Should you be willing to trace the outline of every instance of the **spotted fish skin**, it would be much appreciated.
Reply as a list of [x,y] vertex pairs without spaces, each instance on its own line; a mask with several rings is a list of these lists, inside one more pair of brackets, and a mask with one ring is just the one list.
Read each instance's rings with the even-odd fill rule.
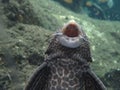
[[69,48],[61,45],[56,36],[52,38],[48,48],[45,53],[47,56],[51,56],[56,53],[57,53],[61,54],[61,58],[62,56],[67,57],[73,57],[73,58],[77,57],[82,58],[88,62],[92,62],[91,54],[90,49],[90,45],[88,39],[86,35],[84,35],[84,37],[86,40],[83,39],[81,45],[79,47],[75,48]]
[[84,90],[79,88],[81,88],[84,81],[81,79],[81,81],[79,81],[79,78],[82,78],[82,73],[80,69],[83,69],[81,68],[83,67],[79,66],[83,64],[76,60],[72,61],[74,60],[67,58],[58,58],[56,59],[48,64],[49,65],[51,69],[51,73],[48,80],[48,87],[46,87],[46,90]]
[[78,47],[74,48],[67,47],[61,44],[57,36],[53,36],[47,50],[46,49],[45,55],[45,59],[43,64],[39,66],[37,70],[34,73],[28,82],[25,88],[25,90],[106,90],[105,86],[104,85],[101,81],[94,73],[91,69],[90,66],[90,62],[92,62],[91,54],[90,49],[89,41],[85,33],[83,33],[83,35],[81,39],[80,40],[81,43],[80,44]]
[[[83,40],[82,44],[79,47],[75,48],[69,48],[62,46],[59,42],[55,36],[51,41],[51,42],[46,52],[46,54],[48,57],[52,57],[52,60],[51,58],[45,61],[49,62],[48,63],[48,65],[51,69],[51,73],[49,77],[48,87],[46,87],[46,90],[105,90],[104,86],[101,88],[97,89],[90,84],[92,82],[88,80],[89,82],[86,84],[90,87],[86,89],[85,85],[84,87],[85,81],[83,77],[84,73],[82,72],[86,72],[90,70],[91,70],[89,64],[91,62],[92,62],[90,51],[89,42]],[[88,38],[85,35],[86,39]],[[104,84],[100,84],[101,86]],[[98,81],[99,83],[99,80]]]

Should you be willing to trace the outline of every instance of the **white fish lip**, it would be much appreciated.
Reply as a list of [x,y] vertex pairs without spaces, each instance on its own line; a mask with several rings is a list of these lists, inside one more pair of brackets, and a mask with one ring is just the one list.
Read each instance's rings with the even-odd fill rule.
[[61,33],[58,33],[54,34],[57,38],[61,45],[65,46],[66,47],[72,48],[76,48],[80,46],[81,42],[80,44],[80,40],[81,36],[75,37],[69,37],[65,35],[64,35]]

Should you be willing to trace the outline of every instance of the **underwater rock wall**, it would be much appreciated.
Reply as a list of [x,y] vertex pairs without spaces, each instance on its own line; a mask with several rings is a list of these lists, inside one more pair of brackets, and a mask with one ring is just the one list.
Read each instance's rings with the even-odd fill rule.
[[[31,2],[28,0],[23,1],[25,0],[18,1],[20,0],[11,0],[4,2],[0,5],[2,5],[4,7],[2,8],[7,19],[5,19],[8,27],[12,27],[13,26],[17,24],[15,23],[21,23],[28,24],[33,25],[31,24],[41,26],[47,29],[53,30],[53,31],[57,29],[59,28],[57,27],[59,24],[55,17],[50,14],[49,13],[46,9],[45,9],[41,7],[43,6],[39,7],[39,11],[36,11],[35,9],[34,2],[33,4],[31,0]],[[39,16],[38,14],[39,12]],[[54,29],[53,27],[54,25]]]

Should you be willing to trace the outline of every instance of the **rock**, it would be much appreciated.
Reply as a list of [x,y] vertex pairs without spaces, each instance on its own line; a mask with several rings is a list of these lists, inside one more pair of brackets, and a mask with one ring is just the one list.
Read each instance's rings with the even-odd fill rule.
[[1,71],[0,69],[0,90],[7,90],[8,89],[8,85],[9,85],[11,81],[11,77],[10,77],[9,73],[8,73],[4,71]]
[[113,69],[115,70],[112,70],[109,72],[105,74],[104,78],[107,86],[110,87],[111,87],[115,90],[119,90],[120,86],[120,70],[119,69],[117,70]]
[[20,22],[21,23],[28,24],[32,25],[30,24],[41,26],[45,28],[45,29],[54,30],[58,29],[60,27],[58,27],[60,24],[56,18],[57,17],[55,17],[48,12],[46,12],[43,8],[39,8],[39,12],[35,9],[34,5],[29,0],[23,1],[20,2],[19,0],[15,1],[17,0],[13,0],[6,4],[2,4],[3,8],[3,11],[7,18],[4,20],[7,22],[7,26],[10,27],[11,27],[15,25]]

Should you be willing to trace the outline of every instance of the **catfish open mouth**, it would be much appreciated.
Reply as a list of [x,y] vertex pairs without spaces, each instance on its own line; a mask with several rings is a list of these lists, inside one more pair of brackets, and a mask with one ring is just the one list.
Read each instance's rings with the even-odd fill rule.
[[54,34],[57,38],[60,44],[67,47],[71,48],[75,48],[80,46],[81,44],[81,37],[83,37],[83,33],[81,27],[73,20],[70,21],[65,25],[63,27],[60,31]]
[[62,30],[63,35],[65,35],[69,37],[78,37],[80,33],[79,28],[73,23],[68,25],[63,29],[63,32]]
[[63,35],[68,37],[69,38],[73,38],[78,37],[83,35],[81,28],[74,20],[72,20],[66,24],[62,29],[61,32]]

